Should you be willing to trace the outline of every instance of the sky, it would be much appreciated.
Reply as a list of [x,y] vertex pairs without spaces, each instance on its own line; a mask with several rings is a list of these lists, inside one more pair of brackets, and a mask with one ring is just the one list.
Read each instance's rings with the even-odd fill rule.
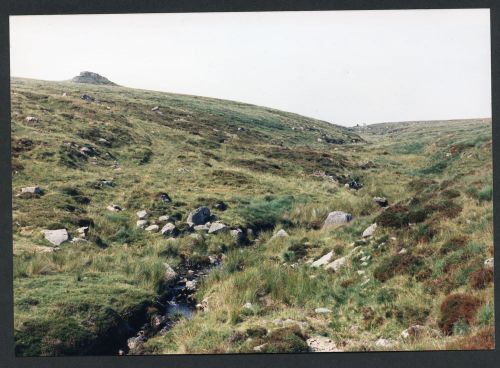
[[461,118],[483,118],[491,116],[490,26],[488,9],[465,9],[459,10],[339,11],[296,12],[218,13],[16,16],[10,17],[10,55],[12,76],[48,80],[68,80],[83,70],[96,72],[123,86],[145,89],[229,99],[285,110],[347,126],[394,121],[443,120]]

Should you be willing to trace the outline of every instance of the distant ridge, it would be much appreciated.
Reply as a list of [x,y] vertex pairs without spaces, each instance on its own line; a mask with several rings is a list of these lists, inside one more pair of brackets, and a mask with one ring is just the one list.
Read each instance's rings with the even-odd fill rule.
[[108,85],[117,86],[117,84],[98,74],[93,72],[87,71],[83,71],[78,75],[71,79],[72,82],[79,83],[84,83],[100,85]]

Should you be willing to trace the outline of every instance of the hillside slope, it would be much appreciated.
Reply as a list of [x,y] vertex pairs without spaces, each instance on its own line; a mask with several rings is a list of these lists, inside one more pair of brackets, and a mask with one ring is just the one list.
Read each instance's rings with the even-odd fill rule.
[[[24,355],[117,354],[119,347],[132,353],[183,353],[311,351],[323,335],[332,340],[324,346],[334,350],[425,349],[461,348],[479,339],[478,347],[491,347],[493,295],[488,259],[492,257],[491,121],[468,121],[440,123],[409,129],[354,130],[276,110],[236,102],[108,86],[12,79],[12,131],[16,354]],[[182,276],[179,282],[187,289],[186,279],[206,272],[212,259],[221,259],[223,263],[193,283],[194,294],[188,294],[204,309],[189,318],[170,314],[161,296],[170,291],[170,266]],[[213,218],[235,232],[196,230],[186,224],[192,211],[205,205]],[[458,293],[474,313],[445,323],[439,303]],[[82,227],[89,227],[84,241],[50,244],[41,231],[65,229],[76,240]],[[344,225],[322,228],[329,211],[348,211],[354,219]],[[310,263],[329,253],[332,261],[346,257],[337,271],[311,267]],[[421,339],[400,340],[401,331],[416,324],[426,327]],[[146,322],[153,332],[147,341],[128,341]],[[374,236],[362,240],[363,230],[375,221],[379,225]],[[365,184],[360,190],[344,188],[344,184],[354,179]],[[390,207],[383,210],[372,197],[387,197]],[[40,186],[41,192],[21,193],[23,187]],[[175,225],[175,231],[160,234],[165,223]],[[140,210],[148,212],[143,226],[137,223]],[[279,229],[285,229],[289,236],[271,237]],[[321,307],[332,312],[316,312]]]

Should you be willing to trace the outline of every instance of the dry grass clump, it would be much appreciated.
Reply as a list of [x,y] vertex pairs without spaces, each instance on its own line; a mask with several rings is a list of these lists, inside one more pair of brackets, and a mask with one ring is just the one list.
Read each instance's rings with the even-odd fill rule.
[[441,313],[441,317],[438,324],[443,333],[450,336],[453,332],[453,327],[457,322],[461,321],[470,325],[474,321],[476,313],[482,302],[477,298],[473,296],[465,294],[453,294],[446,297],[442,303],[440,309]]
[[480,330],[475,334],[471,336],[462,337],[454,341],[447,344],[445,348],[448,350],[491,350],[495,349],[495,330],[493,327],[489,327]]
[[493,281],[494,273],[492,269],[488,269],[482,268],[481,269],[474,271],[469,277],[469,283],[472,288],[477,290],[480,289],[484,289]]

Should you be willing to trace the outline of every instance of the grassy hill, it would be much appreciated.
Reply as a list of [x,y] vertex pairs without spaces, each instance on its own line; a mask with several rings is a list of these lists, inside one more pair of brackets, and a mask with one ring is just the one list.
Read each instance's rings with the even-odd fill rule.
[[[490,268],[483,263],[493,256],[491,120],[387,124],[349,129],[290,113],[237,102],[100,85],[12,79],[12,129],[16,354],[25,355],[108,354],[146,321],[158,317],[158,296],[165,291],[165,262],[175,269],[205,266],[210,255],[224,258],[221,264],[200,281],[194,298],[209,305],[190,319],[179,316],[171,329],[146,340],[141,353],[287,352],[312,350],[310,340],[328,337],[337,350],[395,350],[469,348],[492,348],[493,294]],[[226,227],[248,233],[249,241],[241,245],[229,232],[196,235],[185,223],[190,212],[205,205]],[[178,232],[173,238],[136,227],[136,211],[147,210],[150,225],[166,214],[175,220]],[[81,226],[89,226],[88,242],[66,242],[57,247],[45,240],[41,230],[64,229],[75,239]],[[311,267],[311,262],[332,251],[332,261],[346,256],[344,265],[337,272]],[[330,211],[349,211],[354,219],[343,226],[321,227]],[[401,339],[400,332],[414,325],[424,326],[416,337]],[[361,234],[372,223],[379,224],[373,237],[362,239]],[[346,189],[343,184],[355,179],[365,184],[361,190]],[[373,197],[387,197],[390,207],[384,210],[373,201]],[[43,190],[41,194],[20,193],[22,188],[37,185]],[[106,210],[111,203],[123,208],[119,213]],[[290,236],[271,237],[281,228]],[[326,308],[332,312],[317,313],[316,308]],[[160,199],[166,193],[171,201]]]

